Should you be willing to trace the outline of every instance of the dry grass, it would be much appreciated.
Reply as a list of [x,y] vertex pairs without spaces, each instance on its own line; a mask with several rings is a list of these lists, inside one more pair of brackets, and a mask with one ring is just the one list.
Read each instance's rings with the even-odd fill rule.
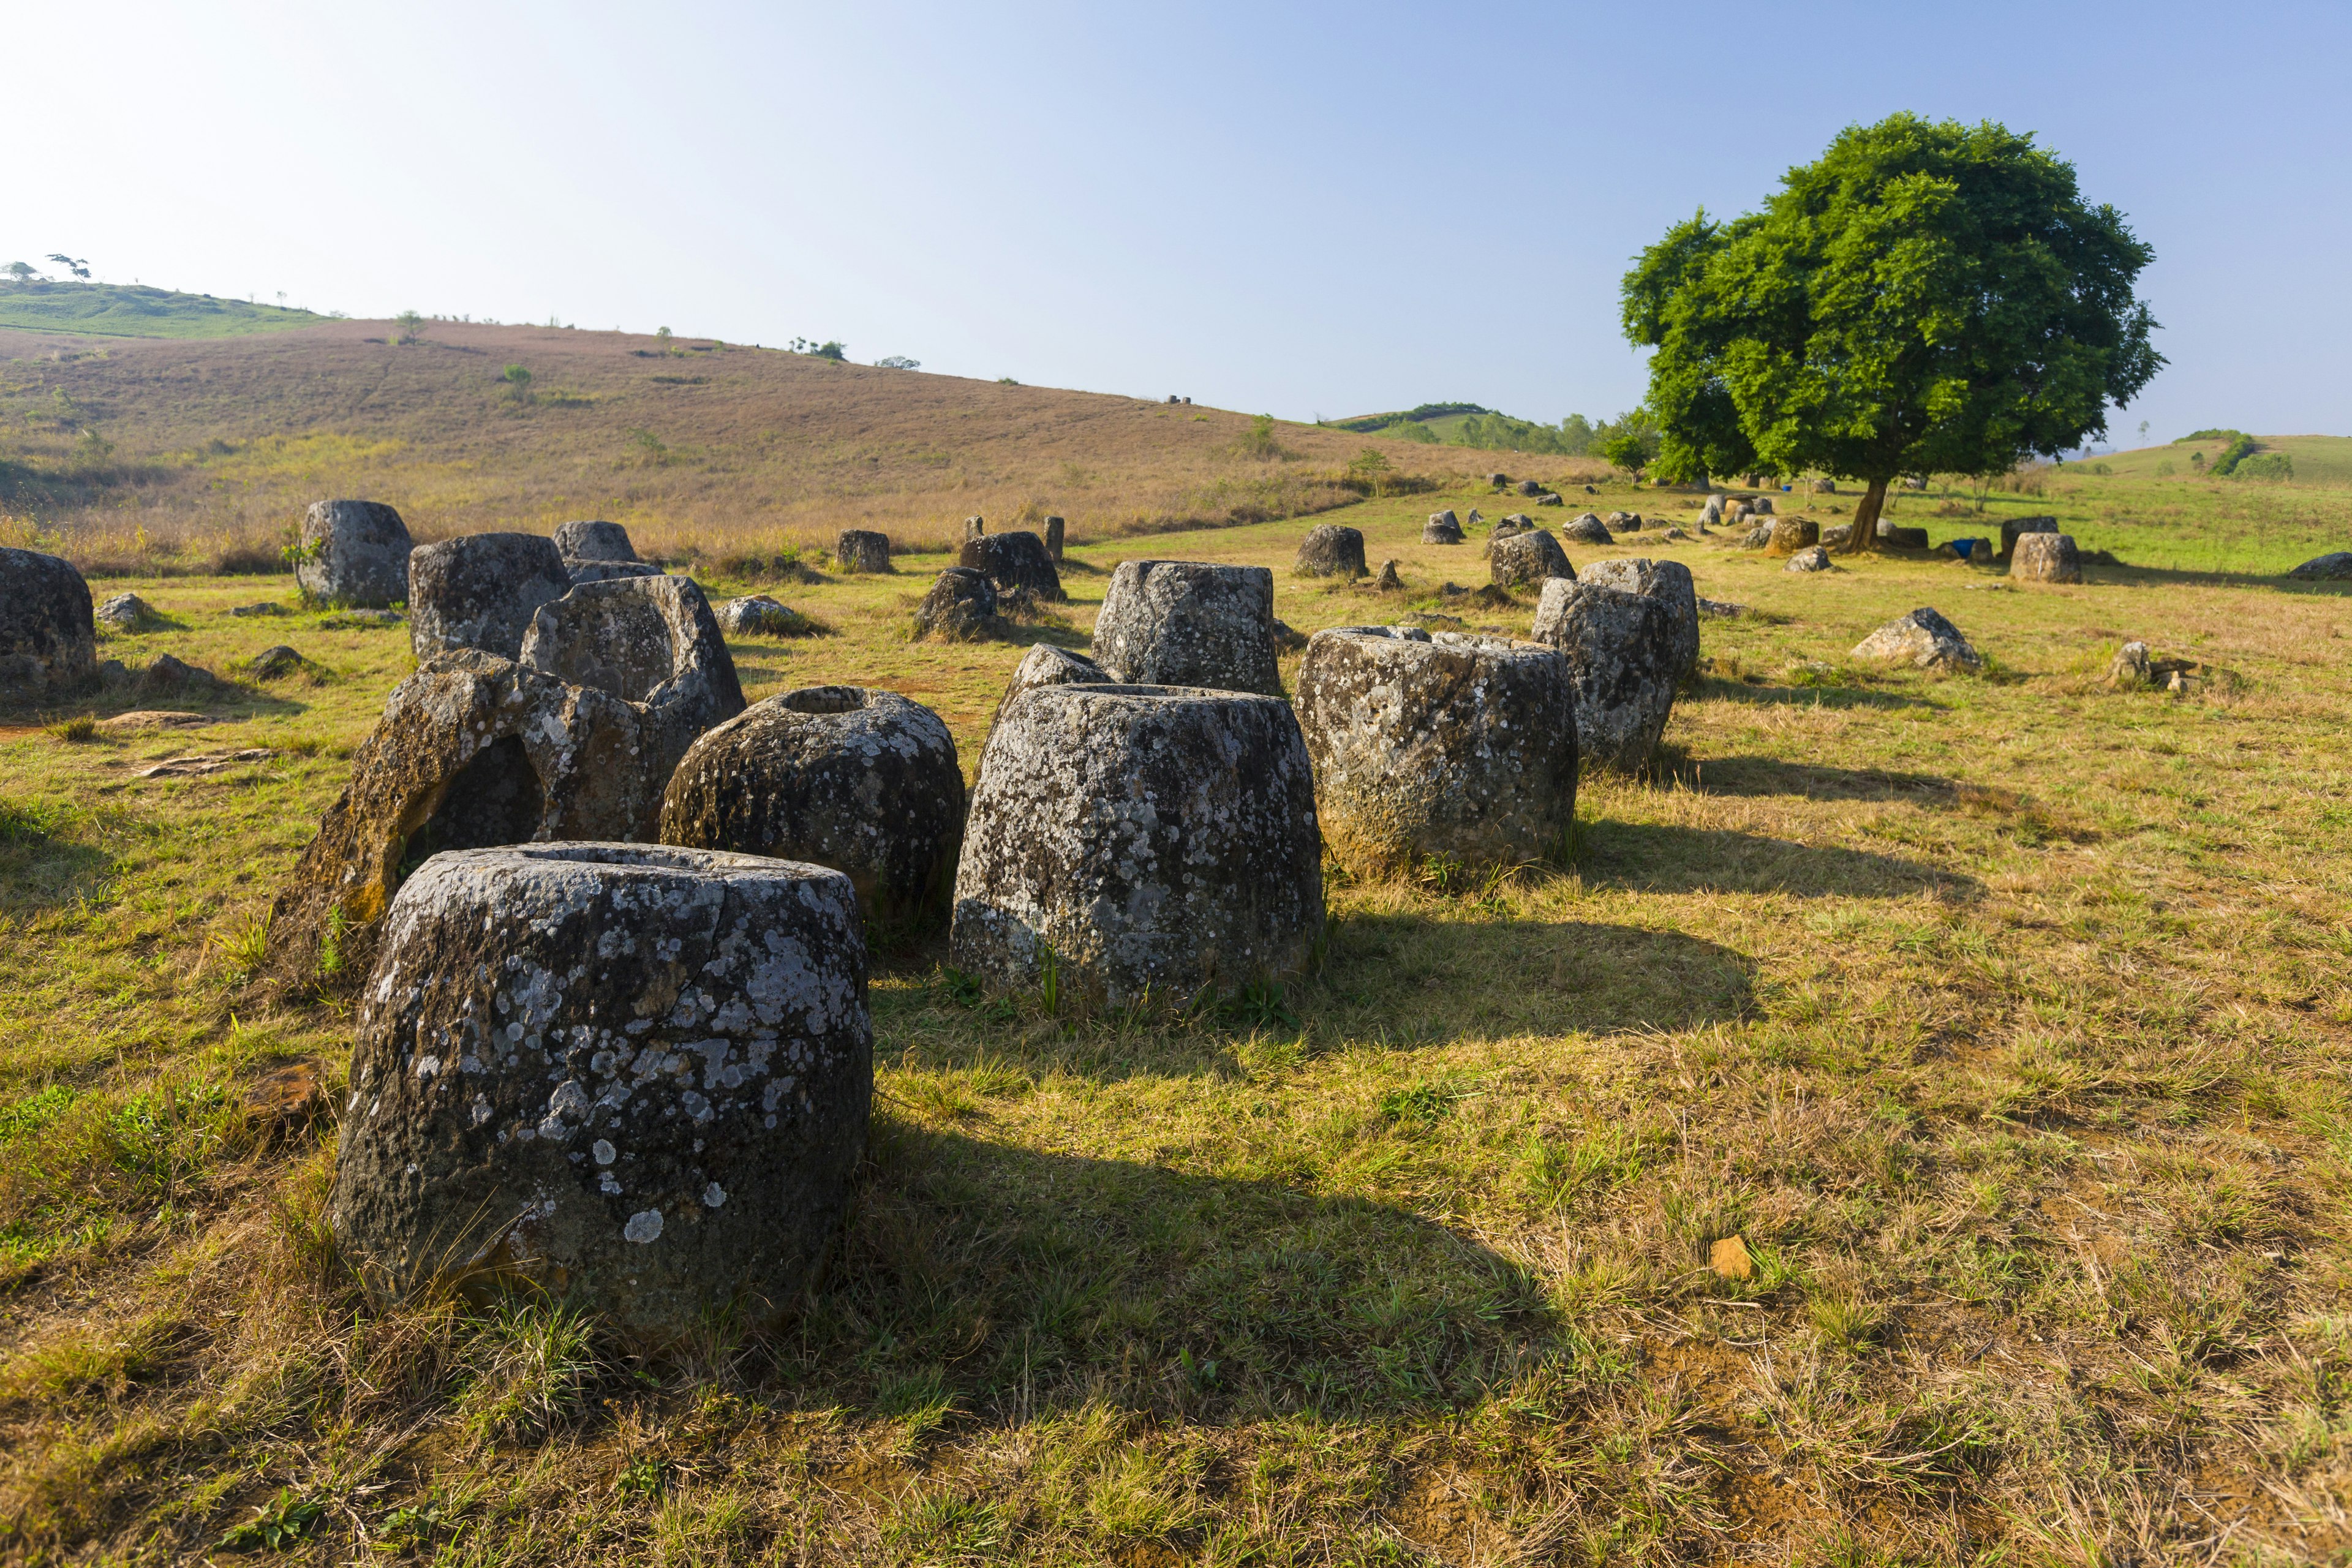
[[[137,584],[184,626],[109,644],[215,666],[287,639],[334,677],[292,695],[232,694],[212,735],[274,747],[272,761],[210,780],[133,782],[128,763],[205,739],[0,731],[0,1551],[29,1560],[186,1561],[236,1528],[277,1529],[299,1561],[894,1563],[2245,1562],[2326,1560],[2352,1548],[2352,1321],[2347,1315],[2352,842],[2342,595],[2106,571],[2084,587],[1993,592],[1980,569],[1872,561],[1816,579],[1706,543],[1627,545],[1687,560],[1704,594],[1769,612],[1706,626],[1715,671],[1677,707],[1658,780],[1588,782],[1571,871],[1334,884],[1331,955],[1315,981],[1206,1017],[1052,1015],[1036,996],[990,1000],[915,953],[877,981],[878,1131],[836,1269],[789,1333],[708,1340],[655,1363],[546,1308],[362,1310],[320,1225],[333,1129],[269,1132],[238,1109],[255,1074],[298,1057],[342,1072],[347,1019],[258,1003],[253,922],[406,659],[401,635],[227,618],[265,584],[191,578]],[[905,643],[898,630],[931,558],[901,577],[780,587],[839,635],[737,647],[751,694],[837,679],[908,690],[947,716],[970,763],[1018,645]],[[1418,516],[1468,491],[1349,511],[1412,586],[1395,596],[1278,576],[1278,615],[1303,630],[1433,608],[1523,633],[1531,605],[1487,609],[1434,591],[1481,578],[1476,549],[1419,545]],[[1943,608],[1996,662],[1985,679],[1858,670],[1844,654],[1870,626],[1922,603]],[[2236,669],[2242,686],[2209,700],[2106,690],[2095,677],[2124,635]],[[1286,564],[1297,523],[1154,540],[1154,553]],[[1066,637],[1080,637],[1122,551],[1075,551]],[[1713,1242],[1740,1236],[1756,1266],[1742,1280],[1706,1268]]]

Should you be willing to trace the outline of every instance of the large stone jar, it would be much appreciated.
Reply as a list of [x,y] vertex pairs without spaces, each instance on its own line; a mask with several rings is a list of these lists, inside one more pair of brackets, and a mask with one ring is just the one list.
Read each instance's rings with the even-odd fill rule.
[[945,917],[963,817],[964,788],[953,738],[931,710],[892,691],[850,687],[801,689],[759,702],[699,738],[671,775],[663,803],[660,837],[664,842],[812,862],[848,875],[877,936],[890,937],[940,924]]
[[722,853],[614,843],[552,843],[437,855],[403,886],[361,1008],[329,1218],[341,1251],[379,1300],[509,1283],[578,1301],[639,1340],[674,1341],[725,1311],[772,1321],[804,1289],[831,1245],[866,1136],[873,1081],[865,948],[848,879],[819,867]]
[[1687,566],[1677,561],[1635,557],[1591,562],[1578,575],[1579,582],[1593,583],[1650,596],[1666,606],[1675,618],[1678,671],[1685,682],[1696,674],[1700,654],[1700,627],[1694,578]]
[[399,512],[390,505],[354,499],[315,501],[308,510],[300,528],[297,550],[296,575],[299,587],[314,600],[341,606],[382,607],[411,598],[409,571],[414,542]]
[[1274,575],[1268,568],[1187,562],[1127,561],[1116,567],[1095,625],[1093,650],[1096,660],[1118,679],[1136,683],[1201,687],[1280,695],[1280,683],[1274,641]]
[[1489,542],[1490,579],[1494,584],[1506,588],[1540,588],[1548,580],[1574,578],[1575,571],[1558,541],[1550,533],[1539,530],[1504,534],[1498,531]]
[[1045,541],[1034,531],[1020,531],[972,537],[963,544],[958,560],[961,567],[983,573],[999,594],[1025,593],[1042,602],[1059,602],[1066,597]]
[[470,647],[508,658],[519,658],[524,637],[539,606],[571,592],[573,584],[554,542],[542,535],[495,531],[464,536],[417,549],[409,559],[408,585],[413,651],[420,663],[442,653]]
[[1339,575],[1352,580],[1369,574],[1362,535],[1360,530],[1343,525],[1327,524],[1312,528],[1302,540],[1292,568],[1297,574],[1314,576]]
[[1659,599],[1596,584],[1556,580],[1546,584],[1535,619],[1534,638],[1559,648],[1567,661],[1575,695],[1577,733],[1582,765],[1636,774],[1649,768],[1671,711],[1680,668],[1675,617]]
[[1024,691],[1008,706],[986,745],[971,802],[955,889],[951,962],[997,986],[1118,1005],[1151,997],[1180,1005],[1204,992],[1234,991],[1302,971],[1317,949],[1325,921],[1312,773],[1297,719],[1281,699],[1237,692],[1147,685],[1053,685]]
[[1394,871],[1433,856],[1503,866],[1563,856],[1574,818],[1578,757],[1574,697],[1566,663],[1556,650],[1539,644],[1407,627],[1326,629],[1312,637],[1299,674],[1297,708],[1314,771],[1318,819],[1328,853],[1349,868],[1375,876]]
[[79,571],[60,556],[0,546],[0,700],[37,700],[75,689],[92,679],[97,672],[95,616],[88,586]]

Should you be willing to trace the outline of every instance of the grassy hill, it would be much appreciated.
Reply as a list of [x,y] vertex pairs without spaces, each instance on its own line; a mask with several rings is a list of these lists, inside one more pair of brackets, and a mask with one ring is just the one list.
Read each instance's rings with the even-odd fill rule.
[[[2103,464],[2116,478],[2192,480],[2200,477],[2190,459],[2193,453],[2210,468],[2227,444],[2227,437],[2209,437],[2104,455],[2078,466],[2095,476]],[[2260,453],[2283,453],[2292,460],[2294,485],[2352,486],[2352,437],[2314,435],[2255,437]],[[2256,479],[2249,483],[2277,482]]]
[[0,286],[0,328],[70,333],[103,337],[186,339],[215,338],[289,330],[319,324],[330,319],[312,312],[148,287],[73,282],[39,281]]
[[[569,517],[621,521],[651,549],[689,556],[829,543],[843,526],[880,527],[907,542],[949,540],[974,512],[998,525],[1058,512],[1078,537],[1296,516],[1476,465],[1474,456],[1315,426],[1255,422],[1243,413],[870,367],[742,345],[538,327],[436,323],[406,345],[383,322],[317,321],[296,330],[194,341],[97,340],[56,334],[0,333],[0,508],[89,565],[158,569],[269,555],[309,501],[335,494],[394,503],[421,539],[491,528],[544,530]],[[1349,472],[1368,449],[1381,452],[1385,473]]]

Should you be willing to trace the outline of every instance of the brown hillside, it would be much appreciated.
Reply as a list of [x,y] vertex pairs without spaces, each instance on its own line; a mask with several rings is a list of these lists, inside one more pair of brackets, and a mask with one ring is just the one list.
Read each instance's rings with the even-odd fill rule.
[[[347,321],[259,337],[209,341],[100,341],[0,331],[0,499],[14,542],[47,535],[87,566],[165,570],[269,556],[309,500],[333,494],[393,502],[421,539],[499,527],[544,531],[568,517],[600,516],[626,523],[647,548],[683,556],[827,543],[841,526],[880,527],[909,545],[942,542],[972,512],[1007,522],[1060,511],[1079,537],[1303,515],[1355,499],[1346,464],[1376,445],[1400,477],[1452,475],[1487,466],[1487,456],[1281,423],[1272,454],[1251,454],[1248,416],[1186,405],[844,364],[782,351],[575,330],[434,322],[423,342],[396,347],[387,323]],[[531,374],[525,395],[501,379],[510,363]],[[1578,465],[1546,458],[1563,480]]]

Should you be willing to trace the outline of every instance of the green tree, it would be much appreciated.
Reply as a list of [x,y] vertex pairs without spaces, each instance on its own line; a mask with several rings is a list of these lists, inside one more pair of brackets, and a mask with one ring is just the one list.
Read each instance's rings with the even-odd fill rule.
[[509,363],[503,368],[502,379],[507,384],[510,395],[519,402],[530,401],[532,374],[524,364]]
[[417,311],[411,310],[402,312],[394,318],[394,323],[398,328],[397,342],[403,343],[414,342],[422,339],[425,318]]
[[2032,455],[2052,457],[2105,434],[2107,405],[2127,404],[2165,363],[2149,342],[2156,323],[2132,287],[2153,256],[2113,206],[2084,205],[2071,165],[2000,125],[1934,122],[1906,113],[1842,132],[1815,163],[1791,170],[1760,212],[1719,224],[1700,211],[1646,250],[1622,282],[1624,331],[1635,344],[1654,348],[1648,403],[1661,428],[1657,469],[1670,479],[1742,471],[1823,472],[1866,482],[1848,549],[1873,549],[1889,481],[1903,474],[2002,472]]
[[29,264],[20,260],[7,264],[5,269],[14,282],[23,284],[30,281],[36,275],[36,268]]
[[1614,467],[1624,471],[1638,480],[1651,456],[1643,438],[1637,435],[1629,432],[1610,437],[1601,447],[1601,455]]

